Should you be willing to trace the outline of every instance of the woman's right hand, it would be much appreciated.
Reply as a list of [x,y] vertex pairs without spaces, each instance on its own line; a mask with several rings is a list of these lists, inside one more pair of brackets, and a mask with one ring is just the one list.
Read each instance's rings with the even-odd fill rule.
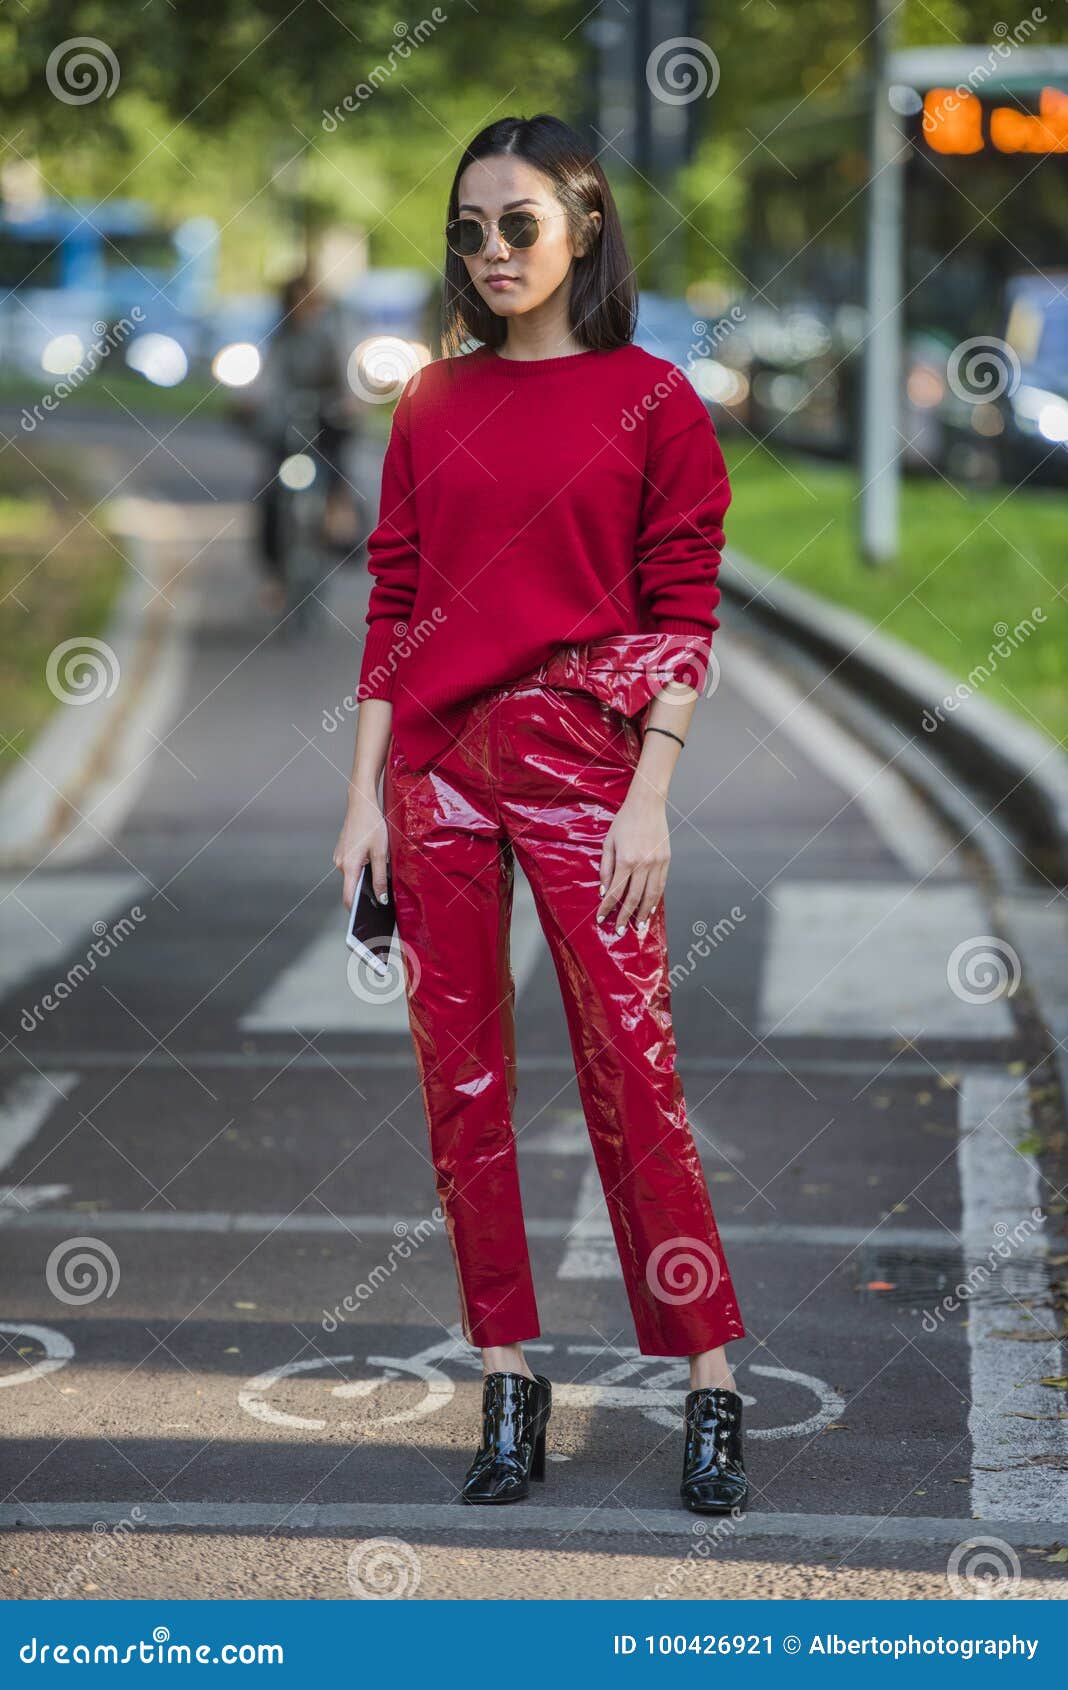
[[333,857],[334,864],[343,875],[342,902],[350,911],[361,869],[370,861],[373,890],[377,900],[387,893],[388,837],[386,823],[379,804],[374,798],[359,793],[351,798]]

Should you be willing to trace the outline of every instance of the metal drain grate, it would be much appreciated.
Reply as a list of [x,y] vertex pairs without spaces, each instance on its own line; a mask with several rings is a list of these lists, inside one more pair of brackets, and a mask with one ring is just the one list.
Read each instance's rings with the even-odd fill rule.
[[961,1250],[929,1251],[881,1246],[862,1247],[855,1265],[855,1288],[866,1300],[887,1302],[896,1306],[920,1309],[931,1308],[950,1295],[969,1302],[1011,1307],[1023,1302],[1049,1303],[1050,1287],[1045,1258],[1022,1255],[1010,1259],[966,1258]]

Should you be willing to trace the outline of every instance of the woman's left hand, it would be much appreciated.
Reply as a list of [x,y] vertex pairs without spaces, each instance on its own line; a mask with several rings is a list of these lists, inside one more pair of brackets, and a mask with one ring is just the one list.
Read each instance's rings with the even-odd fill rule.
[[636,913],[638,929],[641,933],[664,890],[671,856],[665,799],[654,793],[636,791],[632,788],[612,822],[605,839],[601,862],[600,883],[604,893],[597,912],[598,922],[611,917],[618,932]]

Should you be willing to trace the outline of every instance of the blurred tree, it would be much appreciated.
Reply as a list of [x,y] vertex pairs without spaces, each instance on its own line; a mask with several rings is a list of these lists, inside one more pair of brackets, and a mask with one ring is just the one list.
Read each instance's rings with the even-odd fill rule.
[[464,141],[495,116],[575,107],[582,68],[573,4],[542,0],[518,12],[504,0],[484,0],[479,9],[430,4],[405,24],[384,0],[255,0],[183,0],[179,8],[161,0],[21,0],[20,10],[0,10],[0,92],[5,112],[5,157],[39,162],[46,191],[68,198],[139,197],[170,216],[209,211],[223,224],[223,281],[248,288],[288,261],[277,262],[298,220],[310,236],[338,219],[369,234],[377,262],[438,267],[442,256],[441,220],[448,184]]
[[[253,286],[301,227],[312,234],[333,219],[366,231],[376,262],[440,266],[442,209],[451,175],[464,142],[494,116],[550,109],[574,120],[587,109],[590,7],[581,0],[481,0],[477,9],[445,0],[401,21],[386,0],[110,0],[21,0],[0,10],[0,99],[4,105],[4,158],[37,160],[52,193],[95,200],[120,195],[145,199],[169,215],[211,210],[223,226],[224,275],[232,282]],[[741,209],[740,163],[755,144],[749,131],[755,111],[773,101],[800,102],[834,91],[863,65],[868,0],[802,0],[782,0],[750,0],[746,6],[703,0],[698,29],[721,63],[719,86],[700,113],[701,140],[693,161],[674,182],[659,185],[688,224],[690,267],[695,276],[728,275]],[[898,14],[901,44],[993,41],[1005,0],[904,0]],[[602,154],[640,246],[645,188],[616,154],[608,136]],[[1068,40],[1068,5],[1049,0],[1036,42]],[[79,97],[93,87],[94,65],[102,83],[94,99]]]

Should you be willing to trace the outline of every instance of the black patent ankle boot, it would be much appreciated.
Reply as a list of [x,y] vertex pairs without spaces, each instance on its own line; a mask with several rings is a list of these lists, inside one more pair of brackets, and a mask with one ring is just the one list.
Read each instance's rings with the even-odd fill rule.
[[690,1390],[685,1401],[685,1437],[683,1474],[680,1492],[688,1508],[701,1513],[727,1513],[744,1503],[748,1489],[743,1460],[742,1435],[742,1398],[737,1392],[720,1386]]
[[464,1503],[507,1503],[528,1496],[529,1478],[544,1480],[545,1462],[545,1433],[551,1410],[551,1383],[539,1374],[532,1379],[520,1373],[497,1371],[485,1375],[483,1383],[481,1444],[466,1476],[461,1493]]

